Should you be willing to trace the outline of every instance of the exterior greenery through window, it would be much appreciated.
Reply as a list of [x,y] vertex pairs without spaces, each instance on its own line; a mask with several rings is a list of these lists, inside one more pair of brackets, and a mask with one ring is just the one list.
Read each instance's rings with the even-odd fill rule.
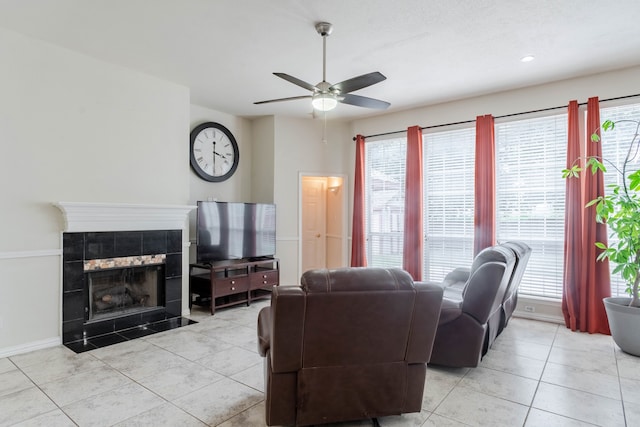
[[[616,124],[616,130],[612,132],[600,132],[603,156],[603,158],[608,160],[617,166],[622,165],[627,154],[635,129],[635,124],[622,122]],[[602,121],[609,120],[616,122],[623,120],[638,120],[640,109],[640,104],[634,104],[601,108],[600,115]],[[628,297],[625,291],[626,285],[622,279],[620,274],[615,274],[611,276],[611,292],[612,296]],[[612,184],[622,184],[621,177],[609,163],[605,162],[608,171],[604,174],[605,186],[605,192],[609,191],[608,186]],[[626,173],[630,173],[640,168],[640,155],[638,159],[635,163],[629,165]],[[596,129],[587,129],[587,135],[593,133]],[[614,271],[615,265],[610,262],[610,271]],[[610,244],[614,239],[609,237]]]

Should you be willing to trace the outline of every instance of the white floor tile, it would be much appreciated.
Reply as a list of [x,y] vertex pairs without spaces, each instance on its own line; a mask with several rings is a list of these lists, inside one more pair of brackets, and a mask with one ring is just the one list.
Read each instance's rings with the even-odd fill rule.
[[456,371],[438,367],[433,367],[429,366],[426,373],[425,386],[423,397],[423,409],[430,411],[434,411],[437,407],[456,386],[460,383],[462,376]]
[[551,351],[548,361],[553,363],[560,364],[571,367],[575,367],[583,369],[610,375],[617,376],[616,359],[613,350],[609,351],[596,350],[586,351],[554,346]]
[[107,356],[102,359],[108,365],[120,371],[125,375],[137,381],[150,376],[155,375],[165,370],[185,365],[187,360],[171,352],[155,346],[152,346],[147,349],[142,351],[133,353],[127,356]]
[[[257,354],[256,321],[259,310],[270,302],[262,301],[249,307],[240,306],[222,310],[211,316],[206,308],[193,311],[200,323],[79,354],[60,346],[0,359],[0,425],[59,427],[72,426],[183,426],[264,427],[264,359]],[[457,369],[428,366],[421,413],[380,418],[382,427],[449,427],[472,426],[544,427],[633,426],[640,424],[640,358],[621,352],[608,336],[572,332],[560,325],[513,318],[478,367]],[[330,427],[370,427],[370,421],[363,420],[326,425]]]
[[62,357],[58,357],[48,360],[28,365],[21,368],[24,373],[35,383],[39,385],[57,380],[66,378],[79,373],[89,371],[104,366],[104,363],[87,353],[77,354],[72,352]]
[[21,371],[17,370],[10,371],[0,374],[0,396],[4,396],[18,391],[24,390],[28,388],[35,387],[34,383],[25,375]]
[[437,414],[433,413],[427,420],[422,427],[463,427],[468,425],[452,419],[447,418]]
[[209,425],[217,425],[237,415],[258,403],[264,399],[264,395],[258,391],[229,379],[224,379],[173,401],[175,405]]
[[167,400],[171,401],[221,380],[223,376],[213,371],[193,362],[185,362],[185,364],[157,372],[157,373],[139,380],[139,383]]
[[206,357],[197,360],[197,363],[207,368],[215,371],[225,376],[230,376],[247,369],[252,366],[262,362],[263,358],[258,353],[249,351],[239,347],[231,346],[229,348],[215,353]]
[[16,370],[17,366],[8,358],[0,358],[0,374],[7,372]]
[[59,408],[55,410],[13,425],[13,427],[38,427],[42,426],[51,427],[74,427],[77,425],[67,417]]
[[469,371],[469,373],[461,380],[460,385],[482,393],[514,402],[529,406],[533,399],[536,389],[538,385],[538,381],[520,376],[481,367]]
[[100,427],[109,426],[146,412],[165,403],[166,401],[137,384],[131,384],[120,388],[96,395],[80,401],[71,404],[61,409],[75,422],[79,425],[85,427]]
[[28,420],[34,417],[48,413],[57,409],[56,405],[41,391],[36,386],[7,395],[0,397],[0,426],[9,426],[19,422]]
[[192,427],[205,427],[206,425],[201,421],[169,403],[165,403],[150,410],[130,418],[114,425],[114,427],[131,427],[154,426],[169,426]]
[[529,407],[502,399],[484,394],[462,386],[458,386],[450,393],[434,412],[439,415],[473,426],[523,426]]
[[533,408],[532,408],[529,413],[524,427],[552,427],[556,426],[561,427],[591,427],[595,425],[548,412]]
[[118,371],[108,366],[104,365],[92,370],[83,372],[58,380],[42,384],[41,389],[60,407],[124,386],[128,384],[132,384],[132,380],[122,374]]
[[50,362],[59,359],[66,359],[75,355],[73,351],[61,345],[53,347],[9,357],[9,359],[20,368],[24,368],[31,365],[39,364],[45,362]]
[[236,374],[231,377],[232,379],[264,393],[264,365],[262,362],[247,368],[247,369]]
[[530,358],[516,355],[512,353],[490,349],[480,362],[479,366],[489,368],[532,379],[539,380],[542,374],[544,368],[545,362],[540,360]]
[[554,384],[587,392],[614,399],[621,400],[620,385],[618,377],[570,366],[556,364],[550,362],[546,364],[542,378],[543,382]]
[[171,334],[166,333],[152,336],[146,338],[147,341],[159,347],[163,348],[188,360],[194,361],[226,349],[231,346],[228,344],[193,331],[186,330],[182,330]]
[[589,393],[547,383],[541,382],[533,402],[533,407],[539,409],[582,421],[604,426],[625,426],[622,401],[608,398]]

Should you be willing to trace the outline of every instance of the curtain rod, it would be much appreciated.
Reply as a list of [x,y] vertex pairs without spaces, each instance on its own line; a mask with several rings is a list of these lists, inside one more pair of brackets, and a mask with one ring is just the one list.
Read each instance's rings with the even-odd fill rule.
[[[507,114],[494,117],[496,119],[504,118],[528,114],[549,111],[568,107],[568,105],[561,105],[563,106],[552,107],[516,113]],[[473,123],[477,120],[473,119],[474,120],[469,120],[450,123],[421,127],[421,130],[464,124]],[[640,97],[640,94],[636,94],[632,95],[628,95],[600,100],[600,102],[605,102],[624,99],[636,97]],[[395,131],[363,136],[366,138],[390,135],[407,131],[405,130],[398,130],[400,131]],[[581,106],[587,105],[587,102],[577,104]],[[355,141],[357,137],[353,137],[353,141]]]

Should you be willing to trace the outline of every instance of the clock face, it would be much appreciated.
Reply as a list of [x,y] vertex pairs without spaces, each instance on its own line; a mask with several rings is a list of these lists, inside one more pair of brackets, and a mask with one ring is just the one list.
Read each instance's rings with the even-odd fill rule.
[[191,165],[195,172],[203,179],[213,182],[218,182],[223,181],[232,176],[238,166],[239,158],[238,146],[234,137],[228,129],[222,125],[212,122],[206,122],[194,128],[191,133],[190,144],[190,157]]

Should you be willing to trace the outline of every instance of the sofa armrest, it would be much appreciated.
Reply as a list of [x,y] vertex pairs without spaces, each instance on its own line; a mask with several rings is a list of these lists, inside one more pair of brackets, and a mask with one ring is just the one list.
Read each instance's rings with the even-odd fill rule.
[[265,357],[270,348],[271,342],[271,335],[270,331],[271,327],[271,307],[265,307],[260,310],[258,317],[257,325],[258,345],[258,351],[261,356]]
[[306,293],[298,286],[274,286],[272,295],[270,311],[269,344],[265,346],[270,352],[272,373],[280,373],[296,371],[302,367],[302,349],[306,302]]
[[423,282],[415,282],[416,297],[406,357],[407,363],[427,363],[430,358],[439,318],[443,296],[443,288],[438,284]]
[[442,283],[443,287],[449,287],[454,286],[462,289],[468,280],[470,275],[470,268],[456,268],[447,274],[444,279]]

